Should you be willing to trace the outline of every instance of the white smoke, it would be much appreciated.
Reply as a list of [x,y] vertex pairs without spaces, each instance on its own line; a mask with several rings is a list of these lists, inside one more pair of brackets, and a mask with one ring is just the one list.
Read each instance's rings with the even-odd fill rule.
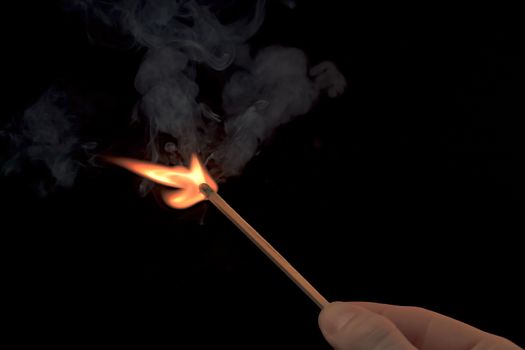
[[[220,1],[186,0],[121,0],[109,2],[102,0],[77,0],[67,4],[73,4],[84,13],[87,23],[95,22],[109,30],[119,32],[119,37],[146,51],[135,78],[135,87],[141,97],[136,106],[133,118],[144,121],[147,126],[147,156],[152,162],[171,163],[186,163],[192,153],[198,153],[219,181],[239,174],[247,163],[259,150],[264,141],[270,137],[277,127],[308,111],[324,91],[331,97],[341,95],[347,82],[332,62],[325,62],[312,66],[301,49],[275,46],[265,48],[253,53],[248,42],[261,26],[265,15],[265,0],[254,1],[247,17],[228,23],[222,23],[217,14],[221,10]],[[26,128],[12,141],[22,149],[13,159],[24,157],[44,160],[59,183],[70,186],[79,166],[72,160],[71,152],[81,144],[75,134],[75,119],[52,105],[49,94],[43,97],[41,102],[28,110],[24,117]],[[198,74],[201,67],[221,76],[222,82],[222,105],[208,106],[201,97]],[[295,1],[286,1],[289,7],[295,6]],[[42,130],[47,130],[48,136],[42,136]]]
[[[263,23],[265,0],[256,1],[249,19],[223,25],[209,7],[197,1],[152,0],[148,1],[121,1],[120,6],[123,29],[132,35],[137,43],[149,49],[136,77],[136,89],[143,96],[139,104],[139,113],[149,121],[149,155],[152,161],[175,162],[186,162],[195,151],[208,161],[212,161],[214,175],[220,179],[238,175],[249,160],[255,155],[263,141],[269,137],[278,126],[289,121],[296,116],[307,113],[322,91],[326,91],[331,98],[342,93],[346,83],[344,78],[332,63],[326,62],[310,69],[308,61],[303,52],[296,48],[270,47],[262,50],[252,57],[247,42]],[[214,111],[199,100],[199,87],[196,81],[196,68],[202,64],[222,73],[228,78],[222,93],[223,100],[221,111]],[[173,140],[161,145],[158,140],[158,134],[169,134]]]
[[75,115],[68,112],[68,98],[66,93],[56,88],[50,88],[42,95],[38,101],[24,112],[22,118],[9,124],[6,129],[0,132],[0,136],[7,141],[9,155],[1,167],[2,173],[6,175],[17,173],[26,166],[36,167],[35,171],[42,172],[39,167],[47,169],[48,173],[38,184],[39,191],[43,195],[57,187],[71,187],[86,155],[96,146],[92,143],[82,142],[78,136],[79,120]]

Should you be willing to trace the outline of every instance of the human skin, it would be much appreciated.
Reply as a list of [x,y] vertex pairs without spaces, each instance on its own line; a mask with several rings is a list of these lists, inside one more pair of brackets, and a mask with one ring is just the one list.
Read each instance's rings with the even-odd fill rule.
[[464,323],[440,314],[421,308],[362,302],[333,302],[324,307],[319,316],[319,326],[326,340],[337,350],[413,350],[417,349],[423,350],[523,350],[507,339],[482,331]]

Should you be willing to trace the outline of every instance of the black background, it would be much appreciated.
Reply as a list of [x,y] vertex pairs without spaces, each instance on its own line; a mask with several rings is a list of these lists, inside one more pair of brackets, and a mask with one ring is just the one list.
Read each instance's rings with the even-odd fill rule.
[[[255,40],[261,47],[272,43],[303,48],[313,64],[327,59],[335,62],[350,83],[345,94],[336,100],[322,99],[311,112],[280,128],[271,142],[251,161],[240,178],[230,180],[220,188],[221,194],[330,300],[365,300],[430,308],[523,344],[523,260],[524,158],[523,117],[525,28],[515,9],[359,6],[342,1],[303,1],[292,12],[278,2],[270,2],[266,22]],[[39,172],[1,179],[3,274],[4,304],[14,312],[6,314],[20,343],[30,341],[75,347],[80,344],[142,345],[146,348],[172,347],[283,348],[328,349],[317,327],[318,308],[231,224],[206,202],[183,212],[166,209],[151,195],[143,199],[136,192],[138,178],[116,168],[92,168],[81,171],[75,187],[40,198],[31,187]],[[108,120],[106,129],[88,131],[100,138],[102,147],[126,125],[137,97],[132,83],[143,52],[90,44],[80,16],[63,11],[58,2],[26,1],[2,6],[3,101],[2,124],[17,117],[52,84],[65,85],[90,112]]]

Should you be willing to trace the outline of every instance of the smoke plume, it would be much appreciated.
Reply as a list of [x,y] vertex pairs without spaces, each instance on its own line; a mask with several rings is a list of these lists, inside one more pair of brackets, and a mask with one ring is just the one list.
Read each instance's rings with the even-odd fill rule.
[[[88,24],[95,23],[118,33],[125,41],[145,50],[144,58],[136,74],[135,87],[141,97],[137,104],[132,119],[143,121],[147,128],[147,156],[151,161],[169,164],[187,163],[192,153],[199,154],[218,181],[238,175],[278,126],[288,122],[295,117],[306,113],[324,91],[331,98],[343,93],[346,81],[332,62],[323,62],[312,66],[303,52],[297,48],[273,46],[254,51],[249,45],[249,40],[262,25],[265,14],[265,0],[254,1],[248,15],[235,21],[221,21],[220,14],[229,1],[167,0],[123,0],[111,2],[99,0],[74,1],[76,10],[82,11]],[[45,95],[39,103],[29,109],[23,119],[24,126],[20,135],[13,143],[22,150],[10,161],[11,169],[20,157],[43,160],[59,183],[66,186],[71,184],[78,167],[71,157],[74,148],[78,148],[74,118],[59,110],[52,97]],[[202,87],[198,72],[203,69],[221,77],[221,91],[216,92],[222,99],[219,104],[208,103],[201,93]],[[291,8],[295,6],[295,1],[284,1]],[[47,136],[42,136],[42,130],[47,129]],[[91,36],[97,42],[96,35]]]

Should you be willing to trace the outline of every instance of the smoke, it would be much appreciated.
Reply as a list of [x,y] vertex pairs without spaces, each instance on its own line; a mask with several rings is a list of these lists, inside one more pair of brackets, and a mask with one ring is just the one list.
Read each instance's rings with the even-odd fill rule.
[[249,71],[242,70],[233,74],[225,87],[223,94],[224,111],[229,117],[225,122],[225,128],[226,136],[225,140],[211,156],[222,166],[224,176],[237,175],[257,151],[261,143],[270,136],[276,127],[287,122],[295,116],[306,113],[311,107],[319,92],[307,75],[307,60],[303,52],[294,48],[270,47],[261,51],[249,66]]
[[[169,164],[187,163],[192,153],[198,153],[218,181],[238,175],[278,127],[297,116],[307,113],[323,92],[334,98],[343,92],[346,84],[345,79],[332,62],[325,62],[312,66],[301,49],[273,46],[255,51],[248,46],[249,40],[262,25],[265,15],[265,0],[254,1],[246,17],[232,21],[221,21],[221,15],[228,6],[232,6],[232,1],[174,0],[122,0],[110,2],[99,0],[78,0],[67,3],[83,14],[89,28],[102,27],[115,33],[122,42],[145,50],[144,58],[136,74],[135,87],[141,98],[137,103],[132,119],[141,121],[147,128],[147,156],[151,161]],[[69,186],[79,167],[70,156],[80,144],[76,134],[74,117],[64,114],[49,94],[27,111],[23,119],[24,127],[19,137],[12,137],[15,146],[22,148],[11,162],[11,170],[19,157],[43,160],[59,184]],[[220,103],[208,103],[201,90],[204,83],[198,74],[203,70],[220,77],[221,85],[215,93],[223,99]],[[283,1],[290,9],[295,6],[295,1]],[[91,36],[97,42],[94,30]]]
[[68,112],[68,97],[64,92],[56,88],[49,88],[40,98],[37,102],[26,110],[21,119],[11,122],[4,130],[0,131],[0,137],[7,142],[9,156],[5,160],[1,169],[2,174],[7,175],[18,173],[26,167],[34,168],[40,175],[41,169],[47,169],[47,176],[43,176],[38,183],[38,191],[43,195],[57,187],[71,187],[77,174],[83,163],[87,159],[86,155],[96,146],[92,143],[82,142],[79,138],[79,122],[78,117]]
[[[240,174],[244,166],[258,151],[261,145],[278,126],[289,121],[296,116],[307,113],[322,91],[326,91],[331,98],[343,92],[346,83],[343,77],[332,63],[325,62],[309,70],[309,63],[304,53],[296,48],[268,47],[251,56],[247,41],[263,24],[265,1],[256,1],[251,14],[247,19],[224,25],[202,1],[155,0],[146,2],[128,1],[121,2],[122,28],[130,34],[139,45],[149,48],[136,77],[136,89],[142,95],[138,111],[148,122],[150,140],[148,150],[150,160],[175,163],[187,161],[192,153],[199,153],[219,180]],[[222,105],[213,109],[200,100],[196,69],[200,66],[206,66],[224,75],[226,80],[222,94]],[[160,145],[158,135],[169,135],[171,139]]]

